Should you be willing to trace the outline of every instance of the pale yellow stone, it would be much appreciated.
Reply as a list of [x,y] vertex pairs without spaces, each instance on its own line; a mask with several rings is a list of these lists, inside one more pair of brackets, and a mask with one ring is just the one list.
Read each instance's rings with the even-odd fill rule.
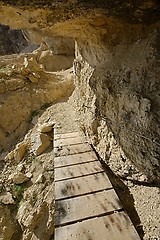
[[46,134],[42,133],[37,133],[36,135],[32,136],[32,152],[36,153],[35,154],[35,155],[39,155],[43,153],[49,146],[51,142],[51,137]]
[[2,193],[0,196],[0,202],[2,202],[4,204],[14,204],[15,201],[14,200],[11,193],[9,192],[4,192],[6,193]]
[[54,122],[50,123],[45,123],[39,126],[38,131],[40,131],[42,133],[50,132],[53,128]]
[[9,152],[5,158],[6,161],[11,160],[14,158],[14,151],[11,151],[10,154]]
[[20,142],[22,143],[19,143],[16,147],[14,151],[14,158],[16,162],[20,162],[23,158],[26,152],[27,148],[27,144],[24,142]]
[[38,83],[38,81],[39,81],[37,77],[33,75],[29,75],[29,77],[28,77],[31,82],[34,83]]
[[20,172],[16,172],[14,173],[9,176],[9,180],[13,181],[15,184],[20,184],[29,180],[29,177],[26,176],[26,174]]

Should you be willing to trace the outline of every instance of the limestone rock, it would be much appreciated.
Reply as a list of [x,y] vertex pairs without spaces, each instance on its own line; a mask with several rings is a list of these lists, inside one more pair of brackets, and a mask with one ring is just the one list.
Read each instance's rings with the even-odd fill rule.
[[40,174],[36,180],[35,183],[43,183],[44,182],[44,178],[43,174]]
[[4,204],[14,204],[15,202],[13,198],[11,193],[10,192],[7,192],[0,194],[0,202],[2,202]]
[[72,67],[74,58],[74,55],[67,56],[65,55],[54,55],[52,51],[46,50],[47,51],[43,51],[39,59],[39,61],[44,67],[46,71],[61,71],[63,69],[65,70]]
[[24,172],[25,170],[25,165],[23,163],[19,163],[17,166],[16,171],[19,172]]
[[29,176],[31,177],[32,175],[27,174],[29,175],[20,172],[16,172],[14,173],[9,176],[9,180],[10,180],[16,184],[20,184],[29,180],[30,179]]
[[0,55],[14,54],[17,53],[21,52],[28,44],[27,40],[24,37],[21,30],[14,30],[9,27],[10,26],[1,25],[0,23],[0,33],[1,31],[0,38],[0,43],[1,41],[0,50]]
[[[23,232],[23,238],[21,239],[25,239],[27,235],[27,231],[29,235],[30,233],[30,239],[34,239],[34,234],[36,233],[44,239],[45,235],[45,239],[49,240],[54,229],[54,212],[53,201],[54,189],[52,185],[47,185],[44,189],[44,184],[46,184],[41,181],[36,184],[29,188],[25,191],[23,201],[20,205],[20,206],[18,210],[17,217],[19,224],[26,230],[24,231]],[[45,178],[44,181],[46,181]]]
[[52,130],[55,123],[53,122],[49,122],[45,123],[41,125],[38,127],[38,131],[40,131],[42,133],[46,133],[51,131]]
[[27,143],[23,141],[24,142],[22,142],[18,144],[17,144],[15,149],[9,153],[7,155],[5,158],[6,162],[8,160],[12,160],[13,158],[16,162],[20,162],[23,158],[26,152],[27,148]]
[[[29,69],[27,65],[26,71],[22,74],[21,70],[14,78],[10,77],[9,79],[4,81],[0,81],[0,100],[0,116],[4,116],[0,118],[0,151],[6,151],[10,149],[11,145],[26,133],[27,130],[29,129],[30,121],[33,117],[32,113],[36,111],[46,104],[49,104],[56,101],[66,97],[70,96],[74,89],[73,79],[73,75],[67,70],[61,74],[57,74],[46,72],[40,68],[40,66],[37,62],[38,66],[38,70],[32,68],[32,64]],[[21,66],[25,69],[23,60]]]
[[24,59],[23,66],[21,69],[21,73],[28,79],[33,83],[38,83],[40,77],[39,73],[41,70],[40,66],[34,58],[32,57],[29,59],[28,60],[26,56]]
[[33,83],[38,83],[39,80],[35,73],[31,74],[28,76],[29,80]]
[[10,154],[9,152],[5,158],[6,161],[11,160],[14,158],[14,151],[11,151]]
[[31,122],[31,123],[35,125],[38,121],[38,117],[40,116],[35,116],[35,118],[34,116]]
[[25,143],[24,141],[18,144],[17,145],[14,151],[14,158],[16,162],[20,162],[23,158],[26,152],[27,148],[27,143]]
[[[157,33],[153,33],[152,37],[147,39],[151,45],[149,45],[146,39],[132,43],[132,48],[122,44],[120,46],[116,45],[112,48],[108,45],[105,50],[100,51],[95,48],[90,47],[85,49],[81,43],[76,46],[76,58],[81,67],[78,75],[75,79],[77,101],[77,107],[79,111],[79,116],[81,124],[86,134],[90,139],[97,152],[108,165],[114,173],[124,177],[131,177],[136,180],[142,180],[135,173],[139,172],[139,176],[144,175],[146,180],[151,182],[159,180],[159,169],[160,164],[159,159],[160,152],[159,143],[159,112],[159,100],[158,93],[159,89],[158,80],[159,64],[155,65],[156,73],[155,78],[149,74],[155,63],[156,54],[153,55],[153,44],[158,55],[158,41],[156,46],[155,43]],[[116,144],[113,144],[109,133],[112,128],[113,139]],[[146,56],[149,56],[150,61],[146,63]],[[146,85],[146,81],[150,87],[150,91]],[[125,157],[121,156],[122,149]],[[152,104],[155,104],[155,108],[151,108]],[[144,52],[143,48],[144,44],[146,47]],[[91,58],[91,50],[94,52]],[[106,54],[108,57],[106,62]],[[145,78],[145,84],[143,81]]]
[[44,40],[45,42],[48,47],[52,52],[55,55],[62,55],[69,56],[74,55],[74,40],[72,38],[68,37],[55,36],[51,37],[46,37],[45,35]]
[[32,144],[33,142],[32,151],[36,154],[34,155],[39,155],[43,153],[49,146],[51,142],[51,137],[43,133],[39,133],[41,134],[37,134],[32,137]]
[[28,172],[25,174],[27,178],[31,178],[33,176],[31,172]]

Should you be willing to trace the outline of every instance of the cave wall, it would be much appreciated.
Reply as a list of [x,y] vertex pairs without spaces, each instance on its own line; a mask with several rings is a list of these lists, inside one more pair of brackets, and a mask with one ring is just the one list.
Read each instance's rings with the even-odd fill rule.
[[79,43],[77,46],[77,51],[75,63],[76,73],[77,101],[79,116],[82,127],[90,139],[92,144],[100,155],[109,165],[114,172],[124,177],[130,177],[136,180],[149,181],[158,180],[160,172],[160,130],[159,126],[160,104],[160,95],[159,78],[160,74],[159,55],[159,46],[158,41],[160,30],[156,29],[145,38],[140,38],[128,44],[123,44],[109,45],[102,48],[95,48]]

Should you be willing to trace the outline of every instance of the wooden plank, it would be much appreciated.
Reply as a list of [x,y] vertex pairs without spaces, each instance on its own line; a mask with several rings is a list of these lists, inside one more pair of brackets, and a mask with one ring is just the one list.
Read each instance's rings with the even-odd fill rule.
[[140,238],[130,220],[125,212],[118,212],[120,213],[115,213],[107,216],[91,219],[73,224],[66,226],[60,227],[55,229],[55,240],[108,240],[140,240]]
[[56,200],[61,199],[68,197],[81,195],[107,189],[112,188],[112,185],[106,173],[95,173],[97,174],[82,177],[80,178],[71,179],[62,181],[56,182],[55,187],[55,198]]
[[55,157],[54,160],[54,166],[55,168],[60,167],[71,165],[77,164],[80,163],[88,162],[92,161],[97,160],[97,156],[96,156],[95,152],[92,151],[88,152],[81,153],[65,156],[59,157]]
[[61,168],[56,168],[55,171],[55,181],[63,180],[71,178],[83,176],[98,172],[102,172],[105,170],[103,170],[101,165],[98,160],[93,162],[86,163],[75,165],[69,166]]
[[62,139],[58,139],[54,141],[54,147],[62,146],[73,145],[86,142],[84,137],[80,136],[76,137]]
[[61,139],[69,138],[78,137],[82,135],[78,132],[70,132],[61,134],[57,134],[55,129],[54,140]]
[[107,213],[111,211],[122,209],[122,206],[119,200],[117,195],[113,189],[109,190],[105,190],[101,192],[86,195],[78,197],[65,200],[61,200],[55,201],[55,226],[59,226],[63,224],[70,223],[76,221],[80,221],[84,219]]
[[85,143],[83,145],[83,143],[81,144],[73,145],[69,146],[59,147],[54,148],[54,156],[56,157],[60,156],[64,156],[71,155],[79,153],[87,152],[92,150],[91,146],[89,144]]

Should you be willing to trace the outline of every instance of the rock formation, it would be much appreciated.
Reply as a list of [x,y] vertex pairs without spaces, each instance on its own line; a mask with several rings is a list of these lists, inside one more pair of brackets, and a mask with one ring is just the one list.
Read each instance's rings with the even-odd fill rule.
[[[0,219],[1,225],[0,238],[5,240],[14,239],[44,239],[49,240],[54,231],[54,184],[53,180],[54,176],[53,171],[53,157],[51,136],[53,135],[52,130],[53,122],[46,122],[40,128],[36,124],[33,129],[28,132],[23,141],[17,144],[15,149],[5,156],[5,165],[1,174],[0,189],[0,213],[1,211]],[[49,146],[51,150],[47,153],[44,153]]]
[[[62,70],[59,65],[59,72],[51,72],[45,71],[42,63],[38,62],[36,53],[31,54],[17,55],[15,61],[18,61],[14,63],[13,62],[12,56],[6,58],[1,56],[1,64],[0,73],[1,77],[0,82],[0,115],[4,117],[0,117],[0,151],[8,150],[15,140],[17,138],[23,137],[28,129],[33,117],[38,114],[38,110],[47,106],[51,103],[61,99],[65,98],[71,94],[74,88],[73,83],[73,78],[72,69],[68,69]],[[72,62],[68,63],[68,67],[72,67]],[[53,63],[53,65],[56,66],[56,62]]]

